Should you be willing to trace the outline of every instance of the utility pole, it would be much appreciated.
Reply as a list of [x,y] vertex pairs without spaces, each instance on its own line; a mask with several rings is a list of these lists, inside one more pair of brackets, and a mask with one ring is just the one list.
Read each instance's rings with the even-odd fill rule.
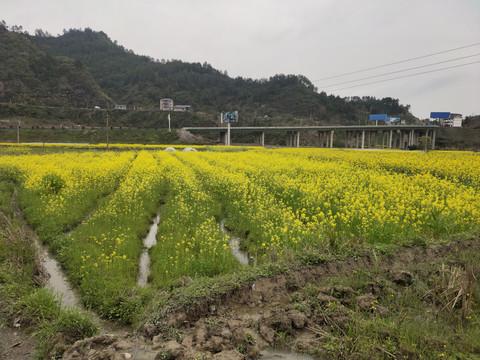
[[109,115],[107,111],[106,125],[107,127],[107,151],[109,148]]
[[230,138],[231,131],[230,128],[230,122],[228,122],[227,125],[227,146],[230,146],[231,145]]
[[17,131],[17,143],[20,143],[20,130],[19,132],[20,128],[20,120],[18,120]]

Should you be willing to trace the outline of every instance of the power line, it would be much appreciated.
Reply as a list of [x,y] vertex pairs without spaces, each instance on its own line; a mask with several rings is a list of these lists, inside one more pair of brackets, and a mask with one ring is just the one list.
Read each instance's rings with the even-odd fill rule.
[[480,63],[480,59],[479,61],[472,62],[453,66],[437,69],[418,73],[414,74],[406,75],[392,78],[365,83],[363,84],[355,85],[339,89],[331,90],[333,91],[337,91],[368,85],[378,83],[385,82],[398,79],[416,76],[429,73],[436,72],[449,69],[465,66],[477,63]]
[[480,43],[477,43],[473,44],[460,47],[450,49],[434,53],[421,56],[408,59],[395,62],[364,69],[359,70],[327,77],[316,80],[312,82],[317,82],[327,80],[344,76],[358,73],[370,70],[376,69],[393,65],[407,62],[420,59],[437,55],[458,50],[475,46],[480,45]]
[[323,89],[327,88],[346,84],[360,81],[375,78],[381,77],[387,75],[404,72],[417,69],[428,67],[436,65],[450,62],[458,60],[463,59],[474,57],[480,55],[480,53],[476,54],[475,54],[456,58],[444,61],[442,61],[425,65],[413,67],[401,70],[390,72],[384,73],[377,75],[361,78],[354,80],[347,81],[339,83],[324,86],[320,87]]

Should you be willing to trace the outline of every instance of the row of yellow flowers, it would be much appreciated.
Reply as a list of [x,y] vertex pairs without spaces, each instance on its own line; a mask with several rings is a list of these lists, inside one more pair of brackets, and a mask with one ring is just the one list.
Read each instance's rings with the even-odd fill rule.
[[459,151],[405,152],[401,151],[371,151],[363,152],[347,150],[329,149],[303,149],[300,152],[294,149],[279,149],[276,151],[293,156],[297,156],[301,159],[307,158],[318,161],[345,161],[359,166],[371,168],[381,168],[395,172],[399,172],[407,174],[429,173],[438,177],[445,178],[455,182],[460,182],[469,185],[480,187],[480,153],[475,152]]
[[[228,238],[224,237],[219,228],[218,219],[221,213],[221,208],[217,200],[209,192],[205,191],[204,185],[191,168],[179,161],[177,157],[169,153],[160,152],[156,153],[164,182],[168,188],[168,194],[161,208],[160,221],[158,232],[158,244],[151,250],[152,262],[152,281],[158,285],[168,284],[183,276],[211,276],[232,271],[238,266],[229,250]],[[196,153],[178,153],[186,158],[196,158]]]
[[99,311],[104,317],[118,319],[124,322],[132,322],[137,310],[143,306],[149,299],[148,293],[143,292],[136,287],[139,267],[139,260],[143,247],[143,240],[156,213],[165,190],[159,163],[152,153],[142,150],[137,155],[130,168],[114,193],[107,197],[91,215],[66,238],[62,254],[62,259],[72,278],[78,286],[85,302]]
[[37,228],[42,239],[47,242],[51,240],[53,234],[68,230],[80,222],[96,206],[98,199],[114,191],[126,173],[135,154],[131,152],[111,153],[86,152],[81,154],[75,153],[19,156],[0,156],[0,170],[4,177],[8,177],[14,180],[19,184],[21,189],[19,199],[21,204],[30,223]]
[[[106,143],[92,144],[46,143],[0,143],[0,153],[5,152],[18,150],[22,152],[26,152],[30,149],[40,148],[55,149],[80,149],[103,150],[109,148],[109,149],[126,150],[163,150],[170,147],[173,147],[177,149],[184,149],[193,146],[189,145],[158,145],[152,144],[148,145],[142,144],[119,144],[115,143],[106,145]],[[200,150],[205,149],[206,145],[194,145],[195,149]]]

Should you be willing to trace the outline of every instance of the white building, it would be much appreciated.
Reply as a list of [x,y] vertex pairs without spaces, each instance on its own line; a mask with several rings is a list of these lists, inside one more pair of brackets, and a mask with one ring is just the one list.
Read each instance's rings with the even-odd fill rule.
[[449,118],[447,119],[442,119],[442,126],[445,127],[462,127],[462,125],[463,119],[461,114],[459,114],[451,113]]
[[173,111],[174,109],[174,103],[172,99],[168,98],[162,98],[160,101],[160,110],[165,111]]
[[180,112],[184,111],[191,112],[193,111],[192,106],[188,105],[175,105],[174,107],[174,111],[182,111]]

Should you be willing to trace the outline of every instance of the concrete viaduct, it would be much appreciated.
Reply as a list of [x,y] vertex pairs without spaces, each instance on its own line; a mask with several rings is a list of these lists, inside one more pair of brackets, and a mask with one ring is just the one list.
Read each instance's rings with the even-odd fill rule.
[[[341,132],[345,132],[345,148],[377,148],[379,144],[379,140],[381,137],[381,148],[396,149],[405,148],[412,145],[417,145],[419,136],[429,136],[432,140],[432,147],[435,148],[436,126],[398,125],[382,125],[378,126],[371,125],[367,126],[296,126],[274,127],[231,127],[230,132],[247,132],[254,133],[254,142],[261,146],[265,146],[265,132],[284,132],[286,135],[286,147],[300,147],[300,132],[317,132],[318,136],[318,146],[333,148],[335,134]],[[227,132],[227,127],[186,127],[182,129],[194,133],[218,133],[220,137],[220,142],[228,145]]]

